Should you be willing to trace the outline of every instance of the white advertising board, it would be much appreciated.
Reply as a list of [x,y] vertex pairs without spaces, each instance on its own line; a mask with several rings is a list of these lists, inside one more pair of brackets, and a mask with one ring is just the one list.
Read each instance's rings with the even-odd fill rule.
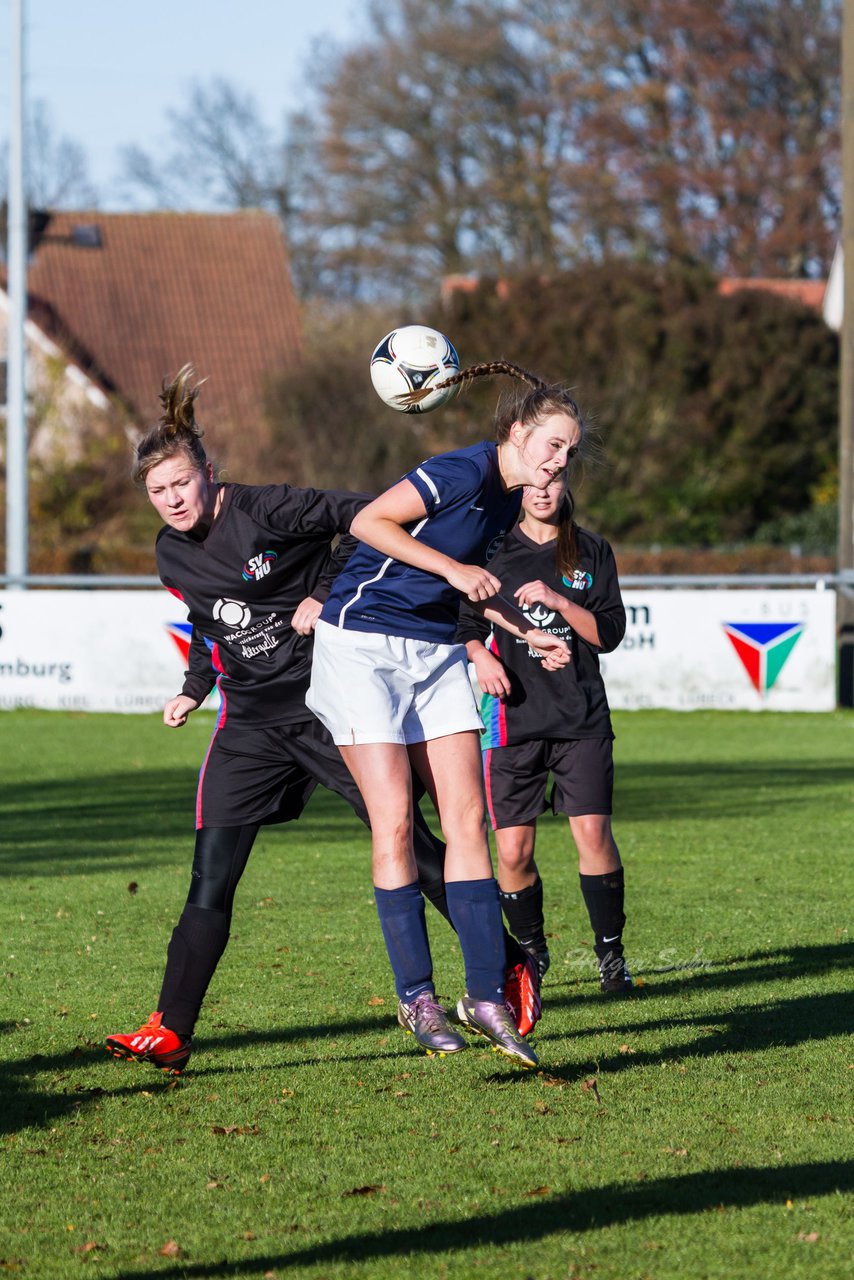
[[189,631],[185,605],[163,590],[117,591],[0,591],[0,710],[18,707],[115,712],[158,712],[168,698],[179,692],[187,662]]
[[[629,623],[622,647],[601,660],[612,708],[733,709],[825,711],[835,707],[835,596],[828,590],[674,590],[624,591]],[[30,591],[0,591],[0,710],[21,707],[90,711],[153,712],[180,690],[190,635],[184,605],[164,591]]]
[[632,589],[622,592],[628,616],[626,636],[620,648],[600,659],[610,702],[613,709],[664,708],[682,710],[711,709],[805,711],[831,711],[836,706],[836,600],[833,592],[824,590],[704,590],[674,589],[645,591]]

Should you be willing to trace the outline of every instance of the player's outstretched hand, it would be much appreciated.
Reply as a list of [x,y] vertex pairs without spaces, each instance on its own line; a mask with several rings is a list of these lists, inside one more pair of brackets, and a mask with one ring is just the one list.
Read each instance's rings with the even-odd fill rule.
[[551,610],[558,612],[567,601],[566,597],[557,592],[540,580],[535,580],[519,587],[514,593],[514,597],[522,608],[532,606],[539,603]]
[[181,694],[169,700],[164,706],[163,717],[164,723],[169,727],[181,727],[185,724],[190,713],[198,708],[198,702],[188,696]]
[[559,670],[568,664],[571,659],[571,654],[568,646],[563,639],[542,631],[537,630],[529,633],[526,638],[533,649],[542,655],[544,669],[554,671]]
[[511,693],[511,685],[509,677],[503,663],[485,648],[480,650],[473,660],[477,677],[478,684],[482,692],[498,698],[503,701]]
[[500,580],[483,567],[456,563],[454,567],[445,574],[447,582],[473,602],[484,601],[498,594],[501,586]]
[[323,607],[321,602],[309,596],[302,601],[295,611],[291,620],[291,626],[299,635],[310,636],[314,630]]

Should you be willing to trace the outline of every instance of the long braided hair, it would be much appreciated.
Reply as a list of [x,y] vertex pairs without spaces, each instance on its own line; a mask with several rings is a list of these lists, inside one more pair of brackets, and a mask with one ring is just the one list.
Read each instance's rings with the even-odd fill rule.
[[[495,439],[500,444],[508,440],[514,422],[532,429],[553,413],[561,413],[571,418],[580,428],[584,440],[586,424],[576,402],[564,388],[546,382],[526,369],[509,361],[502,360],[475,364],[440,382],[399,397],[400,403],[405,406],[417,404],[434,390],[456,386],[463,390],[479,377],[506,375],[526,385],[527,389],[517,386],[503,393],[499,399],[494,416]],[[558,530],[555,550],[556,566],[562,576],[571,576],[578,562],[577,526],[574,520],[574,498],[568,486],[558,511]]]
[[195,420],[194,404],[202,384],[191,385],[196,372],[189,362],[181,368],[172,382],[163,381],[159,397],[163,412],[157,424],[146,433],[136,446],[132,477],[135,482],[144,482],[145,477],[152,468],[167,459],[183,453],[198,470],[204,470],[209,461],[201,441],[203,432]]

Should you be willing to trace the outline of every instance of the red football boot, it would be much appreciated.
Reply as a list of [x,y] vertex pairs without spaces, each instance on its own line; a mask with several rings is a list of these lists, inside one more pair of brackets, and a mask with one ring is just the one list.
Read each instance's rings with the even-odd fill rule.
[[162,1013],[153,1011],[146,1023],[134,1033],[107,1036],[105,1049],[115,1057],[148,1062],[172,1075],[180,1075],[186,1065],[192,1049],[191,1037],[182,1038],[162,1025]]
[[541,1017],[542,1007],[539,990],[540,986],[537,966],[532,958],[526,954],[524,959],[507,970],[505,976],[505,1002],[510,1011],[520,1035],[527,1036]]

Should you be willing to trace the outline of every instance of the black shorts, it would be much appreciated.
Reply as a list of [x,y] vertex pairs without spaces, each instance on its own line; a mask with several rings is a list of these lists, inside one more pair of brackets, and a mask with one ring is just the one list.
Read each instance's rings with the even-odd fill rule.
[[[591,814],[611,816],[613,791],[613,740],[609,737],[567,740],[539,740],[485,750],[484,755],[484,770],[487,804],[493,829],[515,826],[531,822],[548,809],[571,816]],[[546,798],[549,773],[554,776],[554,786],[550,802]]]
[[286,822],[300,816],[316,786],[320,784],[341,795],[366,823],[367,813],[360,793],[329,733],[320,722],[313,719],[277,726],[241,728],[225,725],[216,729],[200,772],[196,806],[196,828]]

